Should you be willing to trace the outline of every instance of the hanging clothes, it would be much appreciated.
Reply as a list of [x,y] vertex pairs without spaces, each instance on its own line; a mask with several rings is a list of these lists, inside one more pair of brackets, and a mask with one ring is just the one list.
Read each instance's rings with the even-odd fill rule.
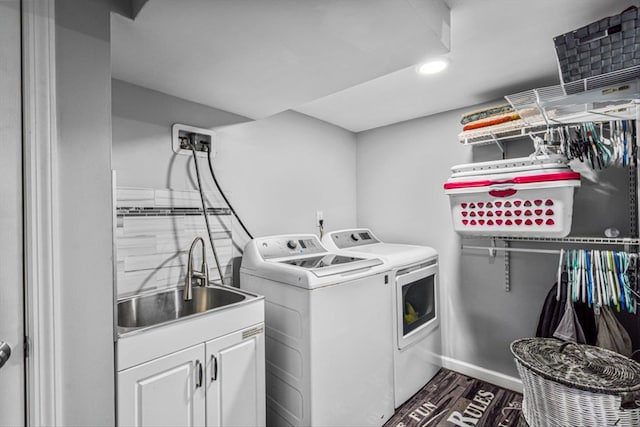
[[[552,338],[558,328],[567,308],[567,302],[570,298],[567,292],[568,286],[568,274],[566,271],[561,273],[560,278],[560,286],[558,291],[558,283],[555,283],[546,296],[539,318],[535,336],[539,337]],[[579,329],[582,331],[581,338],[579,342],[594,345],[596,341],[596,326],[593,311],[587,304],[578,302],[573,304],[575,311],[575,321],[579,325]]]
[[607,306],[600,307],[600,314],[596,315],[597,334],[596,345],[600,347],[614,351],[628,357],[632,355],[632,344],[630,336],[614,315],[612,310]]
[[597,332],[595,315],[593,309],[586,303],[578,301],[573,304],[577,317],[579,320],[582,330],[584,333],[586,344],[592,345],[596,345]]
[[586,339],[582,328],[570,298],[566,298],[564,313],[556,329],[553,334],[553,337],[567,341],[576,342],[582,344],[586,344]]
[[[555,299],[558,288],[558,283],[555,283],[547,295],[542,308],[536,332],[536,337],[540,337],[551,338],[560,321],[562,309],[562,305],[560,301],[567,298],[561,296],[560,300]],[[565,289],[566,293],[566,286],[560,286],[561,289]]]

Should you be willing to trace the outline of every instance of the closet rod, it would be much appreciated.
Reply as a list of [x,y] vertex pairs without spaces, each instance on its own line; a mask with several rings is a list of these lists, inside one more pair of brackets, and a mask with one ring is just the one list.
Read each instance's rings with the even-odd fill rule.
[[[570,244],[609,245],[633,245],[635,246],[640,245],[640,239],[636,238],[615,238],[593,237],[560,237],[556,238],[552,237],[531,237],[509,236],[494,236],[496,237],[491,237],[492,239],[516,242],[518,241],[522,242],[547,243]],[[482,237],[476,237],[479,239]]]
[[474,249],[472,250],[487,250],[491,255],[494,251],[515,252],[537,253],[544,254],[560,254],[560,250],[544,249],[513,248],[513,247],[481,246],[463,245],[461,247],[462,250]]

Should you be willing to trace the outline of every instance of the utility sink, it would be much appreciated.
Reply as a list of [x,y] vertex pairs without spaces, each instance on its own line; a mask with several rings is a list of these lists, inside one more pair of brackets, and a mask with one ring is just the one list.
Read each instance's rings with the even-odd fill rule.
[[183,289],[175,289],[148,295],[142,295],[118,302],[117,306],[118,316],[118,326],[121,332],[127,332],[175,321],[185,317],[203,313],[240,303],[250,297],[243,293],[234,290],[221,287],[193,287],[192,292],[192,301],[183,301]]

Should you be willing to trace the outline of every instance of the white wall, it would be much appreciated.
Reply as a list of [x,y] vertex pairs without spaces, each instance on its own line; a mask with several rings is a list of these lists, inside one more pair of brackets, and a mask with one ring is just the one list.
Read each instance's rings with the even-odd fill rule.
[[[119,81],[113,80],[113,169],[116,170],[118,186],[196,190],[192,156],[175,155],[171,148],[171,124],[179,123],[216,130],[217,135],[213,144],[217,152],[213,162],[218,181],[245,224],[255,236],[291,233],[318,233],[315,222],[317,209],[323,211],[327,227],[334,228],[356,226],[356,141],[354,133],[295,112],[284,112],[262,120],[249,122],[243,117]],[[215,189],[209,173],[205,158],[199,161],[205,190]],[[242,248],[247,240],[236,224],[233,231],[235,239]]]
[[246,224],[256,236],[287,233],[317,233],[316,220],[316,210],[324,211],[325,228],[337,229],[356,226],[356,139],[354,134],[343,129],[295,112],[285,112],[263,120],[223,128],[219,130],[220,144],[216,161],[219,165],[219,182],[226,184],[236,210],[244,216]]
[[55,297],[59,303],[56,348],[61,354],[60,383],[55,385],[61,391],[58,418],[66,426],[114,425],[115,420],[113,338],[113,308],[111,170],[110,34],[109,5],[107,0],[78,1],[72,0],[55,0],[56,20],[56,79],[58,143],[54,150],[54,165],[57,181],[54,185],[58,246],[55,251],[55,269],[60,285],[60,293]]

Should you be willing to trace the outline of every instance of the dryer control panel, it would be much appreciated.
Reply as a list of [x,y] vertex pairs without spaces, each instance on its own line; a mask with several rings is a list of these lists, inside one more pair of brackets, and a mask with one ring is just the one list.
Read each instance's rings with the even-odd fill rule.
[[332,233],[331,236],[333,242],[337,248],[344,249],[377,243],[381,242],[367,229],[355,229],[351,230],[345,230]]
[[266,260],[270,259],[286,257],[294,255],[308,255],[328,252],[322,245],[315,235],[288,235],[284,236],[259,238],[255,239],[257,248],[262,258]]

